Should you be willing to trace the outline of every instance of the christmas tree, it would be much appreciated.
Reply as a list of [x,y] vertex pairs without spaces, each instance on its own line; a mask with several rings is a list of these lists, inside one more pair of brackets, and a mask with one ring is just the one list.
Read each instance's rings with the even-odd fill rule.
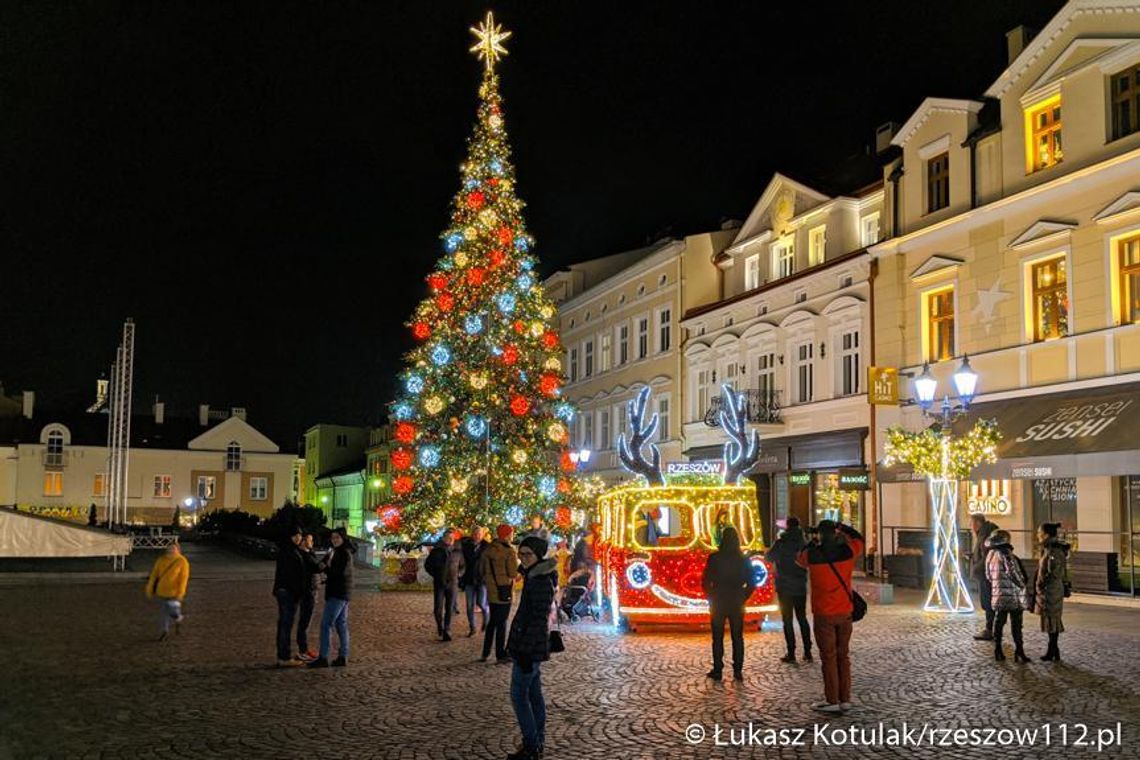
[[394,502],[378,509],[382,531],[415,536],[450,525],[495,524],[503,521],[519,525],[536,512],[562,528],[570,524],[570,509],[561,502],[573,489],[566,473],[574,471],[566,448],[572,405],[559,399],[563,382],[562,345],[552,322],[556,314],[537,277],[533,243],[522,218],[523,203],[517,196],[495,65],[506,52],[501,43],[509,37],[489,12],[483,24],[471,30],[479,39],[472,49],[485,64],[476,124],[461,171],[461,188],[453,200],[449,227],[441,234],[443,254],[427,280],[429,293],[408,323],[417,345],[406,356],[400,396],[390,407],[397,447],[392,454]]

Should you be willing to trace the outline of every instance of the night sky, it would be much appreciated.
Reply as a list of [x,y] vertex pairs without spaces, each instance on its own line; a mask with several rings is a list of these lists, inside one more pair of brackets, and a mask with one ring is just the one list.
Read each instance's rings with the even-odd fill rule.
[[[96,378],[109,366],[124,317],[137,321],[136,410],[162,396],[170,414],[202,404],[247,406],[250,421],[291,451],[303,429],[317,422],[368,423],[381,416],[408,340],[403,323],[425,290],[423,278],[433,267],[474,115],[481,66],[466,50],[488,3],[463,1],[259,3],[2,3],[0,15],[0,379],[8,393],[34,388],[39,408],[70,411],[91,403]],[[1038,0],[960,1],[936,11],[926,1],[824,4],[804,2],[519,2],[490,5],[513,35],[501,71],[507,123],[530,227],[545,274],[566,264],[636,247],[667,232],[680,236],[745,217],[775,170],[810,179],[869,144],[878,123],[905,120],[926,96],[978,97],[1005,66],[1005,31],[1022,22],[1040,29],[1063,3]]]

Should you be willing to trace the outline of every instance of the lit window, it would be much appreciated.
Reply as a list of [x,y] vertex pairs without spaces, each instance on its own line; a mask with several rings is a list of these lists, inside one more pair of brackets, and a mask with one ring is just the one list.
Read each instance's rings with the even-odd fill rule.
[[824,262],[826,254],[826,226],[822,225],[814,228],[809,232],[809,266],[815,266]]
[[62,476],[62,472],[46,472],[44,475],[44,483],[43,496],[62,496],[63,492]]
[[1069,307],[1067,291],[1067,278],[1065,257],[1060,257],[1031,265],[1031,281],[1034,334],[1034,341],[1043,341],[1063,337],[1069,334]]
[[745,262],[745,282],[744,286],[745,290],[751,290],[757,288],[760,284],[760,258],[759,253],[748,257]]
[[927,213],[931,213],[949,206],[949,166],[948,153],[943,153],[928,160],[926,165],[927,177]]
[[955,356],[955,335],[954,289],[950,287],[925,294],[925,309],[927,342],[926,361],[938,362]]
[[101,473],[94,474],[93,493],[94,496],[104,496],[106,487],[105,474]]
[[1027,110],[1027,129],[1028,163],[1030,171],[1035,171],[1052,166],[1060,162],[1063,158],[1061,104],[1060,96],[1055,96]]
[[242,450],[240,445],[236,441],[232,441],[227,445],[226,458],[226,467],[227,471],[240,471],[242,464]]
[[208,500],[215,498],[216,488],[216,476],[199,476],[197,480],[197,489],[196,494],[199,499]]
[[668,308],[658,311],[658,325],[659,329],[658,352],[665,352],[669,350],[671,346],[671,309]]
[[1111,98],[1112,98],[1113,139],[1118,139],[1140,130],[1140,63],[1124,71],[1118,72],[1110,77]]
[[171,495],[171,483],[172,479],[170,475],[155,475],[153,479],[153,496],[157,498],[169,498]]
[[861,245],[865,247],[875,244],[879,241],[880,228],[879,221],[879,213],[875,212],[861,218]]
[[264,477],[251,477],[249,482],[250,496],[250,500],[266,500],[268,491],[268,478]]
[[814,396],[814,368],[813,359],[814,347],[811,342],[804,342],[795,347],[795,358],[796,398],[797,403],[807,403],[812,401]]
[[845,396],[854,395],[860,393],[860,370],[861,366],[860,347],[860,337],[858,331],[849,331],[843,333],[840,338],[841,393]]
[[772,244],[773,269],[776,273],[776,278],[782,278],[787,277],[793,274],[795,270],[794,262],[795,254],[794,240],[790,237]]
[[1119,267],[1121,306],[1121,321],[1124,325],[1140,322],[1140,234],[1117,241]]

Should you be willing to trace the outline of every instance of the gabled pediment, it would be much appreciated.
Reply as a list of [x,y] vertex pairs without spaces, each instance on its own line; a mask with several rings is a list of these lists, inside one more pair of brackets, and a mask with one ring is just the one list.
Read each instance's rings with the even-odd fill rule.
[[917,131],[935,112],[947,112],[967,115],[977,114],[985,104],[979,101],[971,100],[928,97],[921,103],[919,107],[901,127],[892,139],[891,144],[902,148]]
[[281,450],[274,442],[239,417],[231,417],[209,429],[188,443],[187,448],[192,450],[225,451],[230,441],[236,441],[244,451],[264,453],[277,453]]
[[1023,102],[1037,100],[1038,94],[1055,87],[1062,80],[1093,66],[1099,67],[1107,73],[1123,67],[1140,55],[1140,39],[1133,37],[1083,37],[1072,40],[1069,44],[1026,91],[1022,98]]
[[777,172],[775,173],[739,231],[729,250],[737,252],[754,238],[758,239],[767,232],[771,232],[780,218],[786,221],[831,199],[828,196],[804,184]]
[[953,270],[962,264],[963,260],[957,258],[936,254],[931,256],[922,264],[909,275],[911,279],[916,279],[940,272]]
[[1140,210],[1140,191],[1128,191],[1092,217],[1097,223],[1104,224],[1112,223],[1120,217]]
[[1045,220],[1039,220],[1013,239],[1009,244],[1010,249],[1019,250],[1041,244],[1059,242],[1066,237],[1071,231],[1077,227],[1077,223]]

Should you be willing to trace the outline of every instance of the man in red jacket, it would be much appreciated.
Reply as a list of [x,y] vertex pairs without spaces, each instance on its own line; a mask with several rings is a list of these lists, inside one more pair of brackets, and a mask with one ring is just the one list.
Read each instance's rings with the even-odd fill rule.
[[864,542],[860,533],[850,526],[824,519],[817,526],[817,537],[798,554],[797,564],[808,569],[814,632],[821,659],[825,693],[825,701],[813,704],[811,708],[828,713],[840,713],[850,708],[851,679],[849,653],[853,607],[850,594],[853,569],[864,550]]

